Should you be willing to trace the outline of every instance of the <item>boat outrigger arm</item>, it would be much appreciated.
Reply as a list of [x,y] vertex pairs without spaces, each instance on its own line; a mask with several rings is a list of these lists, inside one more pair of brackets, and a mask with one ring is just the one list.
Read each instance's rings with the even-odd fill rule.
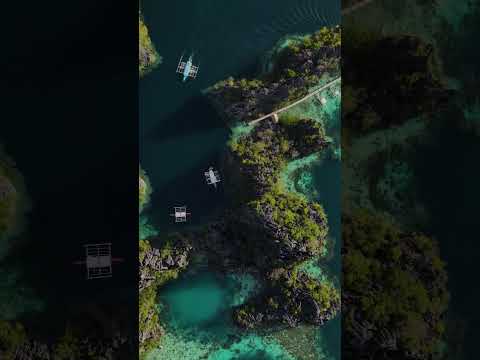
[[188,78],[195,79],[197,75],[199,70],[199,66],[197,66],[193,65],[193,52],[189,57],[188,61],[183,61],[183,54],[178,64],[176,72],[182,74],[183,76],[183,81],[185,82]]

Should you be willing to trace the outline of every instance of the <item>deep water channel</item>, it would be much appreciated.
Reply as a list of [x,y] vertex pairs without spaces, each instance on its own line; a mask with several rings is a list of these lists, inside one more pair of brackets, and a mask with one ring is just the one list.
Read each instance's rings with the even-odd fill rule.
[[[333,25],[340,22],[340,5],[338,1],[299,0],[294,3],[289,0],[234,0],[227,2],[211,0],[189,0],[182,2],[164,2],[146,0],[142,2],[142,11],[152,39],[163,60],[162,64],[140,81],[140,147],[141,164],[149,177],[153,190],[151,202],[144,213],[161,235],[173,230],[180,230],[169,215],[174,206],[186,205],[191,215],[189,225],[205,224],[223,210],[227,200],[221,187],[216,191],[205,184],[203,173],[209,166],[220,167],[220,160],[230,134],[213,109],[201,94],[202,90],[229,76],[254,77],[261,57],[286,35],[312,32],[324,25]],[[239,332],[231,323],[231,313],[234,305],[241,303],[255,286],[253,279],[247,276],[218,275],[205,269],[191,269],[163,288],[158,296],[167,333],[162,340],[162,347],[152,352],[148,359],[206,359],[210,360],[251,359],[338,359],[339,320],[332,321],[320,330],[308,327],[280,332],[257,333]],[[201,68],[195,81],[182,83],[175,72],[181,54],[193,52]],[[331,186],[336,169],[325,178],[324,163],[321,170],[311,169],[316,186]],[[332,206],[324,204],[328,215],[338,216]],[[335,196],[336,190],[330,190],[320,197],[327,202],[322,196]]]

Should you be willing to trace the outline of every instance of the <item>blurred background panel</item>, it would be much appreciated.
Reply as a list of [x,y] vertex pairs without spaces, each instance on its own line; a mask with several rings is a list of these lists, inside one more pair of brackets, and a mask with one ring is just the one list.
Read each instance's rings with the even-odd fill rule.
[[476,236],[479,170],[476,160],[480,152],[480,117],[478,101],[479,51],[473,44],[478,31],[480,11],[480,1],[430,1],[410,0],[402,2],[374,1],[344,1],[342,9],[343,41],[342,55],[343,65],[342,114],[343,288],[342,353],[346,359],[475,359],[479,327],[478,290],[474,277],[478,256]]
[[[6,3],[1,16],[1,38],[4,50],[0,60],[1,76],[0,142],[3,146],[0,155],[0,288],[0,351],[2,359],[15,354],[44,354],[85,359],[88,343],[95,349],[95,356],[101,357],[110,350],[130,359],[127,354],[136,354],[137,313],[127,311],[137,306],[137,277],[138,225],[135,217],[138,212],[137,192],[138,182],[138,6],[135,2],[93,1],[56,1],[47,3]],[[111,252],[114,259],[111,278],[87,280],[85,244],[111,243]]]

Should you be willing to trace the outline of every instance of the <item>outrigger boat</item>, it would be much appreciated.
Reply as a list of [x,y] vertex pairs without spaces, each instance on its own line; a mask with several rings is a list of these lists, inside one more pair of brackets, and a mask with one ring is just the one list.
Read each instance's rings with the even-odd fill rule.
[[183,54],[178,64],[176,72],[182,74],[183,76],[183,82],[187,82],[185,81],[190,78],[195,79],[197,75],[199,70],[199,66],[195,66],[193,63],[193,52],[189,57],[187,61],[183,61]]

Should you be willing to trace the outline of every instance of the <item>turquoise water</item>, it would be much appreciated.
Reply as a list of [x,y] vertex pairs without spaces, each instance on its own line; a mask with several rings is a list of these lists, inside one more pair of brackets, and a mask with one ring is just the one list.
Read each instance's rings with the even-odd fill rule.
[[[328,101],[324,105],[314,98],[288,110],[289,115],[297,115],[306,116],[324,124],[327,136],[332,139],[333,143],[328,150],[323,153],[316,153],[290,162],[282,174],[281,181],[288,190],[301,194],[311,200],[322,204],[328,217],[330,231],[329,238],[333,248],[330,252],[331,261],[326,264],[330,271],[334,274],[340,274],[341,268],[340,254],[341,214],[341,160],[340,149],[341,145],[340,84],[333,86],[332,91],[324,91],[319,95]],[[313,272],[322,272],[318,269]]]
[[[145,0],[141,6],[154,43],[164,61],[158,68],[140,81],[140,150],[141,164],[148,175],[153,189],[151,203],[143,212],[160,237],[169,231],[179,229],[169,216],[173,206],[186,205],[192,214],[188,226],[205,224],[222,211],[227,201],[221,187],[216,191],[205,184],[202,173],[210,166],[218,168],[222,175],[221,158],[230,134],[215,111],[201,94],[202,90],[227,77],[253,77],[260,68],[261,58],[284,36],[295,33],[310,33],[325,25],[338,25],[340,18],[340,3],[336,0],[319,1],[313,0],[300,0],[293,2],[289,0],[234,0],[227,2],[212,0],[189,0],[182,2],[164,2]],[[214,274],[204,270],[190,271],[161,289],[159,300],[163,323],[167,330],[160,347],[148,355],[149,360],[207,359],[211,360],[250,359],[282,360],[305,359],[339,359],[334,337],[339,341],[340,330],[329,324],[321,330],[306,327],[287,331],[261,333],[241,332],[233,326],[231,316],[233,307],[242,303],[258,288],[253,276],[241,274],[225,275]],[[196,81],[182,83],[174,72],[181,53],[195,51],[196,60],[201,66]],[[249,128],[235,128],[234,134],[245,132]],[[153,231],[148,226],[143,231]]]
[[228,308],[228,304],[229,292],[227,286],[217,279],[210,273],[204,273],[180,282],[175,283],[171,286],[165,288],[162,292],[161,298],[168,307],[169,317],[169,322],[176,328],[180,327],[197,326],[214,320],[222,312]]
[[255,284],[250,275],[216,275],[206,271],[202,271],[187,275],[165,286],[160,293],[162,319],[167,328],[167,335],[163,338],[161,347],[149,354],[148,360],[204,359],[213,360],[248,359],[273,360],[315,359],[338,360],[339,343],[340,323],[338,318],[320,329],[308,326],[268,333],[242,332],[234,326],[231,319],[233,306],[240,304],[256,292]]
[[[325,127],[326,133],[333,141],[330,149],[324,153],[315,153],[306,157],[292,161],[288,164],[281,177],[282,184],[290,191],[298,193],[312,201],[322,204],[328,217],[329,227],[327,254],[326,260],[314,259],[304,263],[299,270],[307,273],[311,276],[321,280],[327,277],[339,283],[341,271],[341,258],[340,254],[341,236],[341,162],[340,149],[341,145],[340,107],[340,82],[332,91],[324,92],[319,95],[327,100],[326,104],[322,104],[319,100],[314,98],[289,110],[288,114],[306,116],[322,123]],[[306,339],[315,343],[315,353],[310,359],[339,359],[341,354],[340,341],[341,323],[338,317],[320,328],[311,329],[312,335]],[[288,333],[287,337],[293,337],[300,344],[304,347],[305,339],[297,339],[297,334]],[[308,328],[298,330],[308,332]]]
[[[232,307],[243,303],[258,289],[254,277],[243,274],[236,274],[225,276],[203,271],[197,272],[193,271],[193,275],[189,273],[161,289],[159,298],[168,334],[163,340],[162,347],[150,354],[149,360],[170,359],[205,359],[214,360],[245,359],[266,359],[279,360],[302,359],[320,359],[331,360],[340,358],[340,319],[337,318],[320,328],[305,326],[266,334],[250,333],[243,333],[234,327],[231,320]],[[284,174],[284,180],[289,190],[298,192],[309,198],[322,204],[329,218],[330,234],[329,262],[314,259],[304,264],[300,270],[320,280],[326,277],[338,279],[340,272],[340,174],[341,168],[339,159],[325,158],[316,153],[308,157],[290,163]],[[328,135],[338,137],[334,132],[338,127],[330,125]],[[327,116],[339,116],[338,111]],[[328,118],[333,123],[339,119]]]
[[163,320],[167,328],[167,334],[162,341],[162,346],[151,353],[147,359],[153,360],[184,359],[207,359],[214,360],[243,359],[287,360],[293,360],[275,339],[250,332],[242,332],[234,326],[231,319],[233,306],[241,304],[253,294],[257,288],[256,282],[252,276],[247,274],[240,274],[218,275],[202,270],[193,274],[188,274],[164,287],[159,296],[161,303],[160,307]]

